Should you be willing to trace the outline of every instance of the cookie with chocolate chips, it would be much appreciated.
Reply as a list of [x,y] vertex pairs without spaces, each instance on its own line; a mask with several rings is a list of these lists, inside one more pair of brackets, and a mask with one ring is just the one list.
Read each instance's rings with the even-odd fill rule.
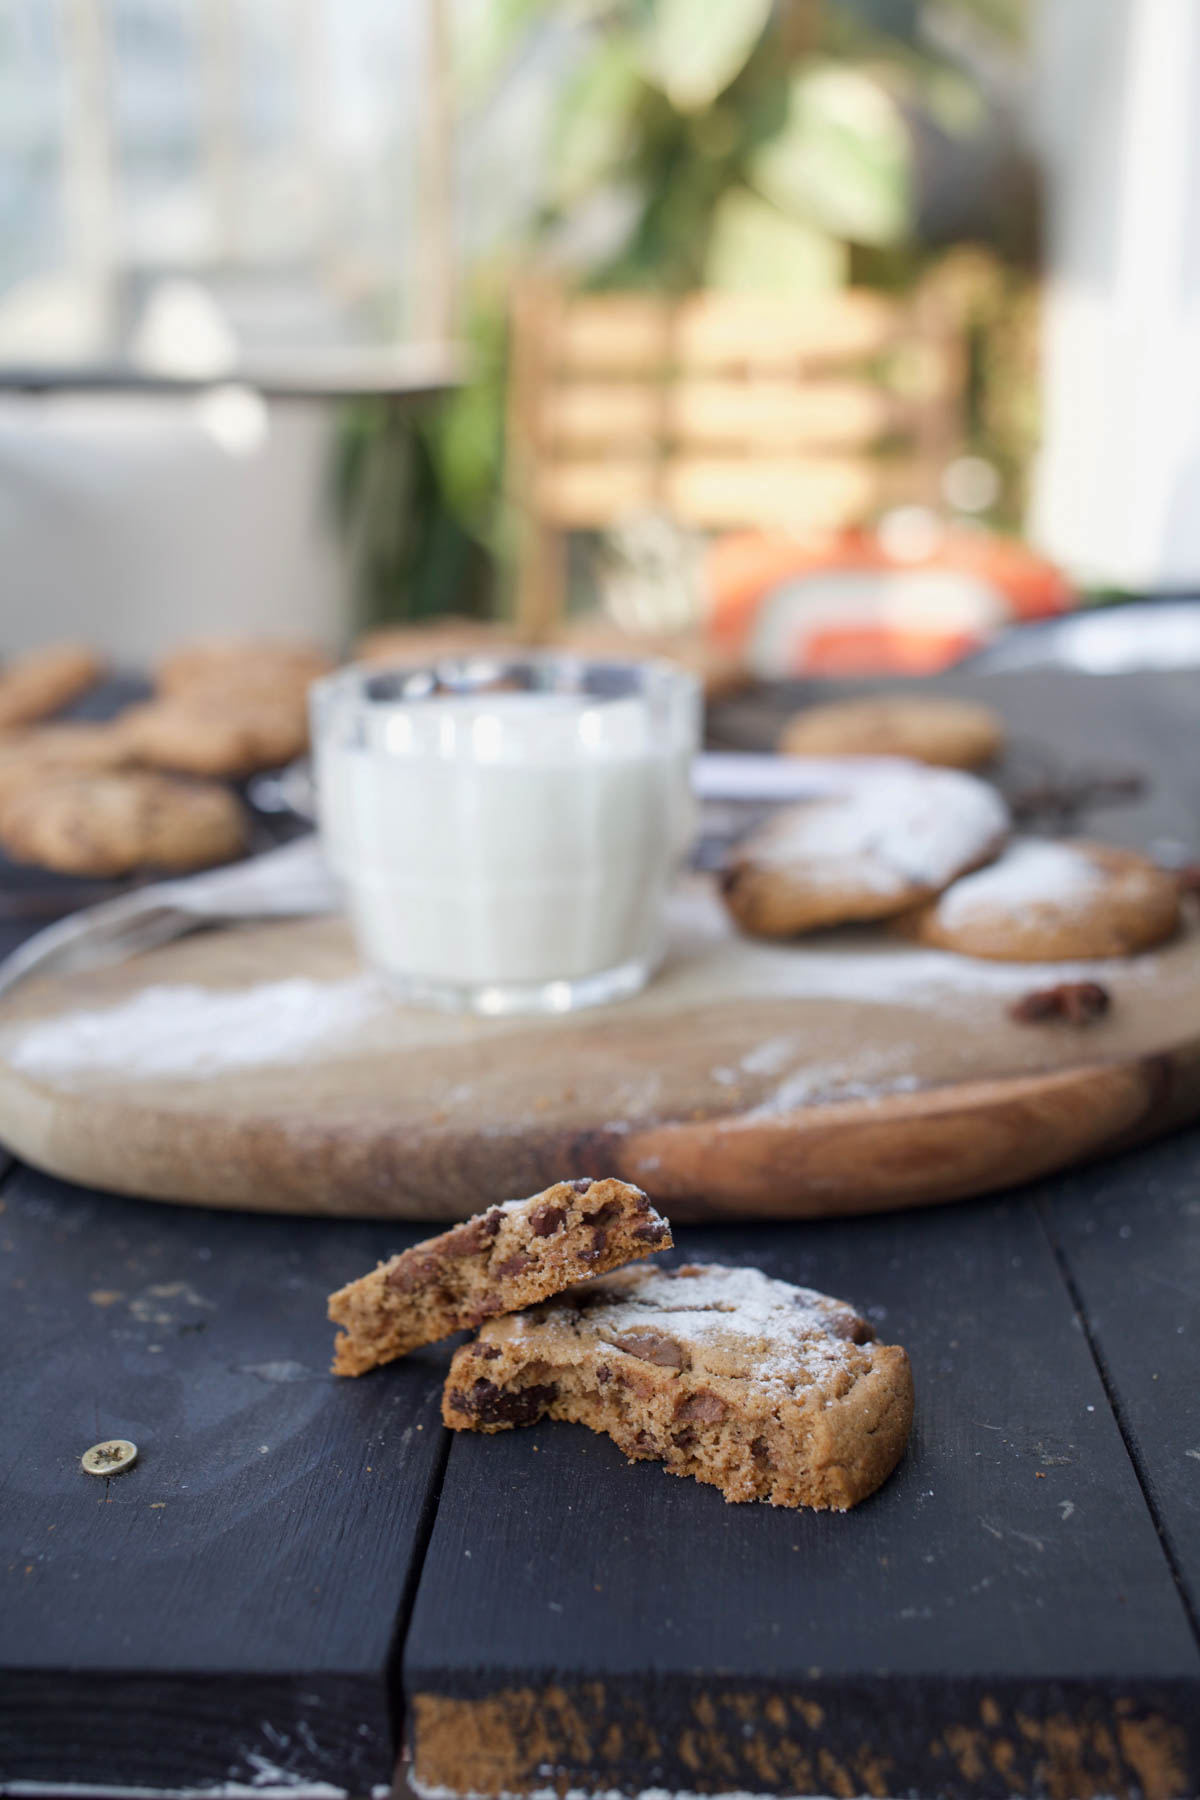
[[550,1417],[581,1423],[610,1436],[631,1459],[659,1458],[669,1471],[715,1485],[730,1502],[763,1499],[775,1505],[845,1510],[870,1494],[894,1468],[907,1442],[913,1411],[912,1375],[904,1349],[875,1343],[871,1326],[844,1302],[770,1278],[759,1270],[715,1265],[627,1269],[571,1290],[524,1313],[492,1319],[454,1356],[443,1396],[443,1420],[451,1428],[492,1432]]
[[476,1326],[488,1318],[539,1302],[591,1274],[607,1271],[671,1245],[670,1228],[639,1188],[614,1179],[583,1178],[558,1184],[528,1199],[505,1202],[396,1256],[330,1296],[328,1317],[343,1328],[335,1344],[334,1373],[357,1375],[461,1329]]

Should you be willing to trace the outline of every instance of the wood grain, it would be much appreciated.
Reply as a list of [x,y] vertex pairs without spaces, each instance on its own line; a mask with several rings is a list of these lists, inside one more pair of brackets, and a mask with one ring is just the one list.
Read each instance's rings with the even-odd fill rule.
[[1154,1516],[1195,1622],[1200,1620],[1200,1405],[1197,1386],[1197,1321],[1200,1316],[1200,1136],[1194,1132],[1084,1175],[1076,1173],[1032,1194],[1060,1260]]
[[[707,886],[699,881],[678,895],[672,950],[660,978],[631,1002],[563,1019],[486,1020],[400,1008],[361,974],[344,926],[326,918],[195,935],[122,967],[18,988],[0,1010],[0,1136],[19,1156],[58,1175],[150,1197],[279,1211],[450,1219],[567,1176],[616,1174],[640,1184],[682,1218],[819,1216],[945,1200],[1010,1185],[1165,1131],[1200,1113],[1200,928],[1150,956],[1104,967],[1115,1001],[1109,1018],[1085,1030],[1014,1025],[1006,1013],[1011,998],[1046,975],[919,951],[877,932],[834,934],[793,947],[736,938]],[[146,1000],[169,1009],[171,1070],[147,1055],[127,1009]],[[277,1012],[297,981],[327,1028],[294,1051]],[[224,1026],[218,1008],[233,999],[245,1008]]]

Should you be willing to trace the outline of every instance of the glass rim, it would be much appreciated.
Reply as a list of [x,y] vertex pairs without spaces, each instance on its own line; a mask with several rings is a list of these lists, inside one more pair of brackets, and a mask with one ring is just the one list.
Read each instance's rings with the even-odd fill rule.
[[[313,745],[319,767],[325,748],[339,744],[390,757],[454,758],[482,762],[539,760],[554,746],[556,753],[588,758],[638,755],[697,745],[703,704],[701,684],[692,672],[666,658],[614,659],[535,651],[525,654],[466,654],[411,663],[354,663],[314,682],[309,695]],[[550,738],[532,739],[530,710],[503,704],[513,698],[543,696],[579,702],[556,711],[549,724]],[[642,724],[630,737],[629,724],[635,716]]]
[[[622,692],[583,691],[586,698],[598,705],[650,696],[651,692],[701,695],[700,679],[691,670],[667,657],[658,655],[642,657],[590,656],[575,652],[516,647],[499,651],[457,652],[446,656],[409,661],[360,661],[344,665],[313,681],[308,692],[315,706],[337,701],[375,716],[436,699],[481,695],[506,691],[499,683],[523,670],[559,671],[566,677],[608,673],[627,677],[629,686]],[[375,693],[368,691],[372,682],[384,684],[402,678],[413,685],[413,692]],[[527,690],[572,693],[582,691],[567,680],[562,686]]]

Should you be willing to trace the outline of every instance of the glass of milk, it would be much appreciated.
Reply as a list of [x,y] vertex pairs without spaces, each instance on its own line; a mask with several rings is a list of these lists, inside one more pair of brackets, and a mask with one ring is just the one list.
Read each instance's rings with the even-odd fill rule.
[[668,663],[599,661],[531,654],[453,659],[417,669],[351,665],[313,686],[312,715],[318,820],[328,860],[341,884],[362,956],[408,1001],[493,1014],[566,1011],[631,994],[647,981],[661,955],[663,898],[694,834],[690,765],[698,744],[701,704],[695,678]]

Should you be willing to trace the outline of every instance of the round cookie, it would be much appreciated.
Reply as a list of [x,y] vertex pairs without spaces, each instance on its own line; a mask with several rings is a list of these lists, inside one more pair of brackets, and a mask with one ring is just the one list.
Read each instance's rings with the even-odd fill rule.
[[13,858],[64,873],[85,876],[119,876],[145,865],[179,872],[203,867],[232,858],[247,846],[246,816],[236,797],[218,784],[186,782],[144,772],[115,772],[88,775],[52,774],[0,807],[0,839]]
[[309,743],[306,706],[302,696],[259,698],[231,693],[223,705],[217,698],[182,695],[151,701],[128,710],[119,720],[120,733],[134,760],[158,768],[202,776],[237,777],[285,765],[304,753]]
[[1080,839],[1057,842],[1027,840],[1014,843],[996,863],[955,883],[939,897],[899,922],[899,930],[918,941],[974,957],[1019,962],[1046,962],[1126,956],[1163,942],[1176,931],[1180,915],[1178,878],[1134,852]]
[[841,701],[811,707],[791,718],[782,731],[778,748],[787,754],[841,756],[897,756],[936,766],[965,769],[979,768],[996,758],[1005,744],[1004,726],[996,713],[980,703],[932,695],[892,695]]
[[164,657],[156,669],[156,689],[161,695],[182,696],[199,693],[209,696],[239,694],[303,694],[310,683],[331,670],[334,662],[322,649],[309,643],[268,640],[211,639],[184,645]]
[[0,736],[0,805],[46,779],[47,774],[84,773],[119,767],[131,761],[131,753],[117,729],[110,723],[66,722]]
[[971,776],[952,771],[916,769],[872,776],[840,793],[786,808],[735,848],[722,880],[723,896],[728,909],[743,929],[758,936],[787,937],[820,927],[894,917],[934,895],[956,878],[994,856],[1008,835],[1008,812],[996,792]]
[[14,658],[0,667],[0,730],[23,726],[56,713],[97,682],[103,673],[104,666],[100,658],[85,645],[62,643],[49,645]]

